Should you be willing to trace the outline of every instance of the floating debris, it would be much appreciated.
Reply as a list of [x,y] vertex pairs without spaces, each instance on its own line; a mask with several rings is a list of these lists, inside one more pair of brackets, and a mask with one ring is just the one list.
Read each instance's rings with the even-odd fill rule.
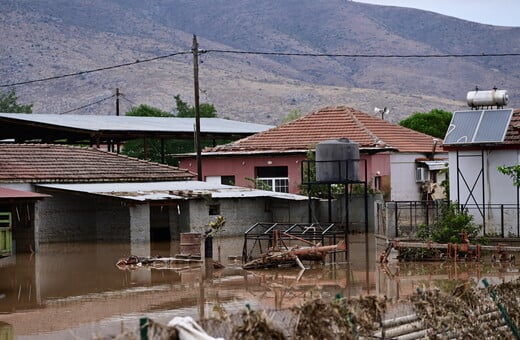
[[[119,259],[116,264],[117,267],[122,270],[135,270],[142,267],[157,269],[165,269],[180,270],[198,268],[202,266],[203,262],[200,256],[186,255],[181,254],[173,257],[141,257],[133,255],[126,258]],[[211,261],[214,269],[219,269],[224,267],[222,264],[211,259],[206,259],[206,261]]]
[[[268,249],[266,253],[261,254],[259,257],[248,262],[243,265],[243,269],[251,269],[274,268],[282,266],[298,266],[302,269],[306,269],[302,263],[301,260],[325,262],[326,257],[330,252],[346,251],[347,246],[344,240],[336,244],[323,246],[319,243],[314,243],[289,234],[285,234],[280,235],[279,231],[274,230],[273,235],[274,239],[273,242],[274,246]],[[292,246],[288,246],[281,236],[285,236],[290,238],[308,244],[305,246],[296,245]]]
[[[214,337],[245,340],[254,339],[367,339],[371,338],[412,339],[434,338],[440,339],[520,339],[518,328],[520,321],[520,279],[516,281],[483,288],[472,287],[467,283],[460,283],[447,292],[436,289],[418,289],[414,295],[406,299],[395,301],[375,296],[363,296],[348,299],[338,296],[330,302],[320,298],[310,300],[289,309],[272,311],[253,310],[247,305],[244,311],[232,314],[218,313],[223,317],[202,320],[198,323],[211,340]],[[183,339],[172,330],[166,326],[157,324],[150,320],[148,332],[149,339]],[[406,306],[411,314],[395,316],[388,311],[390,306]],[[487,281],[483,280],[485,286]]]

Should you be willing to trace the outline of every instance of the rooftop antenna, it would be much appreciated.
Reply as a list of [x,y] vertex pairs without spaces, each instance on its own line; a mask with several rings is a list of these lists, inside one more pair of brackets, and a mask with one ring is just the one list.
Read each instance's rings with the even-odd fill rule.
[[381,114],[381,119],[384,120],[384,115],[389,114],[390,112],[390,111],[387,107],[381,108],[376,107],[375,106],[374,111],[376,114]]

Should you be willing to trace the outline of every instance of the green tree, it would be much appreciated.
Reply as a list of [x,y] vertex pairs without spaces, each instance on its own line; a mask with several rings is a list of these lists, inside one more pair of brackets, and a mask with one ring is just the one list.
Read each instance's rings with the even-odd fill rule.
[[131,110],[126,113],[126,116],[132,116],[153,117],[173,117],[174,115],[170,113],[161,110],[157,108],[152,107],[145,104],[141,104],[141,105],[137,107],[133,107]]
[[282,123],[286,123],[294,120],[300,118],[302,114],[301,110],[297,109],[293,109],[282,119]]
[[467,211],[459,211],[457,204],[446,202],[441,205],[441,213],[438,220],[434,224],[433,226],[420,225],[417,235],[420,239],[429,240],[440,243],[463,243],[462,236],[464,233],[468,236],[469,240],[475,242],[481,228],[473,223],[473,216],[469,215]]
[[[174,98],[176,103],[177,111],[177,117],[188,118],[195,117],[195,108],[192,106],[190,106],[180,98],[180,95],[175,95]],[[212,118],[217,117],[217,112],[213,104],[205,103],[199,103],[199,109],[200,117],[208,118]]]
[[32,104],[22,105],[17,103],[18,98],[14,89],[6,93],[0,92],[0,112],[7,113],[32,113]]
[[[181,99],[180,95],[178,93],[174,98],[176,103],[177,113],[176,117],[183,118],[191,118],[195,117],[195,108],[189,105]],[[175,150],[175,154],[188,153],[195,152],[195,146],[193,141],[189,140],[180,140],[175,143],[176,152]],[[199,108],[200,118],[217,118],[217,111],[213,104],[205,103],[200,103]],[[214,143],[210,141],[201,140],[201,148],[210,147],[214,144],[222,144],[229,143],[231,140],[215,140]],[[174,160],[175,163],[178,163],[177,160]]]
[[[195,116],[194,108],[182,101],[179,95],[174,97],[176,101],[178,114],[177,116],[154,107],[143,104],[134,108],[125,114],[128,116],[161,117],[178,117],[187,118]],[[195,152],[194,140],[164,140],[164,151],[165,155],[188,153]],[[144,139],[129,140],[125,144],[122,153],[128,156],[136,158],[145,159],[144,148]],[[150,138],[146,140],[147,155],[146,159],[155,162],[162,162],[162,148],[160,139]],[[216,117],[216,110],[212,104],[201,104],[201,117],[209,118]],[[178,159],[166,156],[164,160],[166,164],[178,166]],[[207,141],[201,140],[201,147],[213,146],[213,141]],[[229,142],[229,140],[216,140],[215,143],[220,144]]]
[[517,187],[520,187],[520,165],[516,164],[517,165],[509,166],[499,166],[497,169],[499,172],[510,177],[513,181],[513,185]]
[[432,109],[429,113],[425,113],[417,112],[411,116],[399,122],[401,126],[439,138],[443,139],[444,138],[452,118],[452,113],[450,112],[438,109]]
[[[125,114],[129,116],[156,117],[173,117],[173,115],[169,113],[153,107],[144,104],[133,108]],[[136,139],[134,140],[130,140],[125,143],[123,148],[122,153],[130,157],[145,159],[144,149],[144,139]],[[146,159],[155,162],[161,162],[162,158],[161,142],[159,139],[151,138],[146,140],[147,155]],[[174,146],[173,141],[165,141],[165,153],[173,152]],[[173,165],[167,159],[165,163]]]

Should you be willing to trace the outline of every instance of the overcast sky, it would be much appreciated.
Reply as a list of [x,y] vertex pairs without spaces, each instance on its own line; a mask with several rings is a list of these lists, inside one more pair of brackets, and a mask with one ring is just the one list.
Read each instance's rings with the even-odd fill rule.
[[511,26],[520,27],[520,0],[354,0],[357,2],[376,4],[391,6],[408,7],[431,11],[471,21],[487,24],[503,26]]

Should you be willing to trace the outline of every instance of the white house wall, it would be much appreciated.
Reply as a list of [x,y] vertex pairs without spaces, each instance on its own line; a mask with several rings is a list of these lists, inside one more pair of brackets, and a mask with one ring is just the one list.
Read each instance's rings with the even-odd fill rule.
[[[485,215],[486,234],[492,234],[501,235],[503,226],[504,236],[517,235],[517,190],[510,177],[503,174],[497,170],[498,166],[519,164],[519,150],[485,150],[482,158],[480,149],[474,151],[459,151],[458,160],[459,176],[457,176],[457,152],[449,152],[450,174],[450,200],[466,207],[477,225],[484,225],[481,210]],[[478,177],[482,168],[484,173]]]
[[391,164],[390,163],[391,171],[391,201],[416,201],[421,199],[421,196],[419,184],[415,182],[415,177],[416,165],[415,161],[417,158],[426,157],[422,154],[393,153],[390,158]]

